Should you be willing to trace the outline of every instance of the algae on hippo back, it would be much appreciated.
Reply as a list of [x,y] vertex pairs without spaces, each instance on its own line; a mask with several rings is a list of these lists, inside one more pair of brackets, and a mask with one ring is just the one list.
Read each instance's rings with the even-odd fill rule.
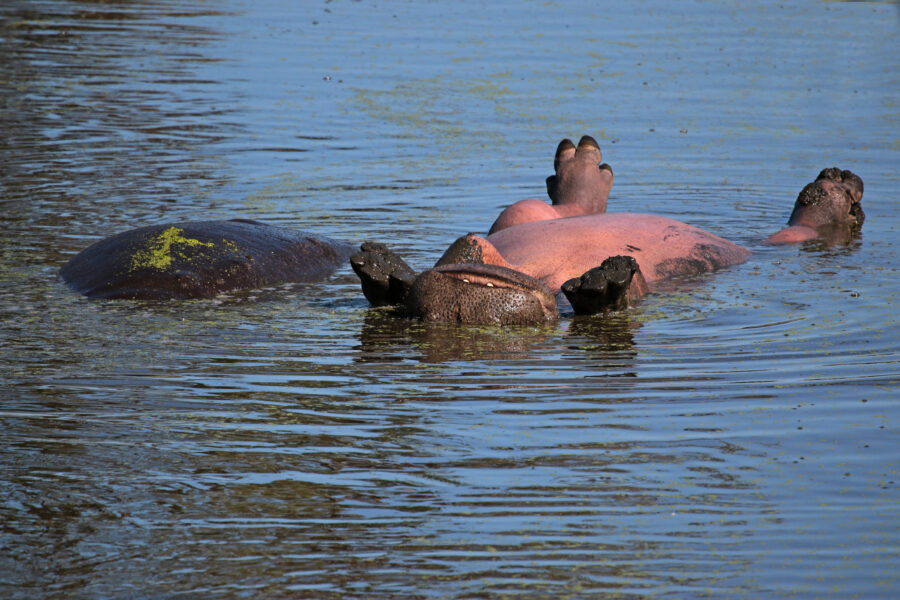
[[75,289],[88,296],[98,298],[149,299],[178,299],[211,297],[226,291],[257,288],[279,283],[319,280],[329,274],[349,257],[352,251],[350,246],[327,238],[247,220],[189,222],[143,227],[106,238],[87,248],[70,260],[60,271],[62,278]]
[[[173,262],[173,245],[183,245],[193,247],[215,247],[215,242],[202,242],[194,238],[188,238],[183,235],[184,230],[175,226],[171,226],[160,233],[142,240],[145,248],[134,252],[131,263],[131,272],[145,268],[164,270],[170,267]],[[182,260],[186,260],[187,256],[182,252],[176,257]],[[238,249],[231,243],[235,251]],[[221,240],[227,244],[228,240]]]

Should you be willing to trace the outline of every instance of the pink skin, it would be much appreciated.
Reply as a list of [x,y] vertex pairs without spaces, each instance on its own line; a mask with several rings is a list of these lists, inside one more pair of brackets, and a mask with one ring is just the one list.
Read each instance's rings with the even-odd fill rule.
[[546,186],[553,205],[534,199],[517,202],[503,211],[492,226],[487,238],[470,235],[467,239],[481,248],[483,261],[518,270],[541,280],[557,293],[564,282],[599,265],[608,257],[622,255],[633,256],[641,268],[628,292],[632,299],[647,293],[650,283],[666,277],[703,272],[746,261],[749,251],[717,236],[677,221],[658,216],[623,213],[606,214],[608,196],[613,183],[612,169],[603,163],[600,148],[591,136],[583,136],[577,146],[565,138],[558,146],[554,160],[555,175],[548,178]]
[[[495,224],[487,238],[470,236],[470,240],[481,247],[485,262],[516,269],[543,281],[555,292],[570,278],[577,277],[609,257],[621,255],[632,256],[638,263],[645,284],[638,278],[637,295],[650,284],[669,277],[702,273],[746,261],[750,254],[748,250],[713,234],[675,220],[653,215],[625,213],[604,213],[609,187],[601,187],[602,203],[589,204],[582,192],[581,199],[561,207],[573,206],[576,212],[592,206],[595,212],[567,218],[539,218],[544,215],[560,214],[559,206],[540,208],[534,200],[517,203],[520,223],[499,227]],[[865,216],[860,205],[863,192],[863,180],[849,171],[832,168],[822,171],[815,181],[804,187],[797,199],[787,227],[766,239],[765,243],[776,244],[796,243],[817,239],[830,243],[846,242],[861,225]],[[559,146],[556,159],[557,179],[573,184],[567,199],[576,197],[579,188],[597,186],[591,179],[596,173],[577,162],[583,143],[585,160],[599,161],[599,152],[583,139],[577,152],[566,139]],[[569,166],[578,166],[579,170],[566,170]],[[554,186],[558,193],[560,188],[558,180]]]
[[748,250],[711,233],[669,218],[647,214],[613,213],[532,222],[505,229],[484,238],[472,235],[469,240],[480,245],[484,251],[485,262],[515,269],[543,281],[556,293],[569,278],[578,277],[611,256],[626,255],[634,257],[639,265],[645,281],[649,284],[668,277],[704,272],[746,261],[750,254]]
[[790,226],[770,236],[765,241],[765,243],[776,245],[785,244],[799,243],[819,238],[819,232],[813,228],[805,226]]
[[491,234],[523,223],[606,212],[607,200],[613,181],[612,169],[602,162],[602,154],[596,141],[589,136],[582,136],[577,148],[570,140],[564,139],[558,146],[554,161],[555,174],[547,179],[547,189],[553,205],[534,199],[529,199],[517,202],[506,208],[498,217],[490,229]]

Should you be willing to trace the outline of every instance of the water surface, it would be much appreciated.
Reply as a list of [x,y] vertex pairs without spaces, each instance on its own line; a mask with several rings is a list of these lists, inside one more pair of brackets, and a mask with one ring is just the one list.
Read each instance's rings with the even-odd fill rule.
[[[886,2],[761,2],[515,3],[54,1],[30,0],[0,6],[0,252],[0,590],[5,598],[895,598],[900,590],[898,421],[900,386],[897,223],[900,155],[900,10]],[[131,227],[187,219],[248,217],[351,241],[384,240],[424,269],[461,233],[485,231],[502,207],[525,197],[542,197],[557,141],[586,133],[596,136],[617,176],[609,210],[652,211],[703,227],[754,250],[748,263],[656,293],[625,314],[505,330],[414,323],[368,309],[349,267],[321,282],[231,294],[210,300],[156,303],[84,300],[58,281],[58,268],[90,242]],[[823,168],[838,165],[865,179],[863,236],[844,246],[764,247],[759,241],[783,225],[798,191]]]

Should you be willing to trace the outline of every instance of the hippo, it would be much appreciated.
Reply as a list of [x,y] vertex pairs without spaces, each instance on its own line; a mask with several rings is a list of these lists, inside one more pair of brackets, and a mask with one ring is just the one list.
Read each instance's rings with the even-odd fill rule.
[[221,221],[200,221],[148,226],[123,232],[96,242],[72,258],[60,271],[61,278],[77,291],[91,298],[152,299],[183,299],[212,297],[222,292],[263,287],[279,283],[320,280],[345,262],[353,252],[352,246],[326,238],[243,219]]
[[[631,213],[606,213],[606,202],[612,181],[612,169],[603,162],[596,141],[585,135],[576,147],[568,138],[559,144],[554,161],[556,175],[549,177],[547,187],[553,206],[533,199],[515,203],[502,212],[485,238],[471,233],[456,240],[433,267],[418,276],[399,257],[382,244],[367,241],[349,261],[361,280],[364,294],[373,306],[395,305],[402,313],[430,321],[452,321],[475,324],[536,324],[557,317],[556,295],[564,293],[576,314],[593,314],[625,309],[660,281],[712,271],[747,261],[751,251],[714,234],[673,219],[655,215]],[[858,231],[863,221],[861,179],[851,172],[833,168],[825,170],[799,194],[787,227],[765,240],[772,245],[817,239],[833,240],[836,232]]]

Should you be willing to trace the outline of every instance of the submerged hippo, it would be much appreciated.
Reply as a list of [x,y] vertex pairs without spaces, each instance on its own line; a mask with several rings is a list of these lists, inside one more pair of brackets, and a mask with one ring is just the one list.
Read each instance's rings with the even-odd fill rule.
[[[567,139],[559,144],[555,160],[556,176],[547,180],[553,206],[543,206],[568,215],[554,217],[531,200],[517,203],[503,211],[486,238],[471,233],[455,241],[432,269],[417,276],[402,260],[380,244],[368,242],[351,259],[351,265],[360,278],[365,295],[373,305],[399,305],[408,314],[428,320],[507,324],[539,323],[557,316],[555,297],[561,290],[579,315],[621,309],[648,292],[655,282],[678,276],[699,274],[746,261],[750,251],[711,233],[663,216],[629,213],[604,213],[613,173],[607,165],[598,163],[601,154],[594,139],[584,136],[577,148]],[[864,218],[860,204],[863,188],[861,179],[849,171],[826,169],[799,194],[787,228],[769,237],[768,243],[787,243],[831,236],[835,229],[858,230]],[[588,160],[592,161],[592,170],[585,169]]]
[[97,242],[73,257],[60,271],[62,278],[76,290],[92,298],[167,299],[201,298],[232,290],[257,288],[279,283],[318,280],[332,272],[352,255],[352,248],[340,242],[250,220],[237,219],[228,221],[205,221],[149,226],[124,232]]

